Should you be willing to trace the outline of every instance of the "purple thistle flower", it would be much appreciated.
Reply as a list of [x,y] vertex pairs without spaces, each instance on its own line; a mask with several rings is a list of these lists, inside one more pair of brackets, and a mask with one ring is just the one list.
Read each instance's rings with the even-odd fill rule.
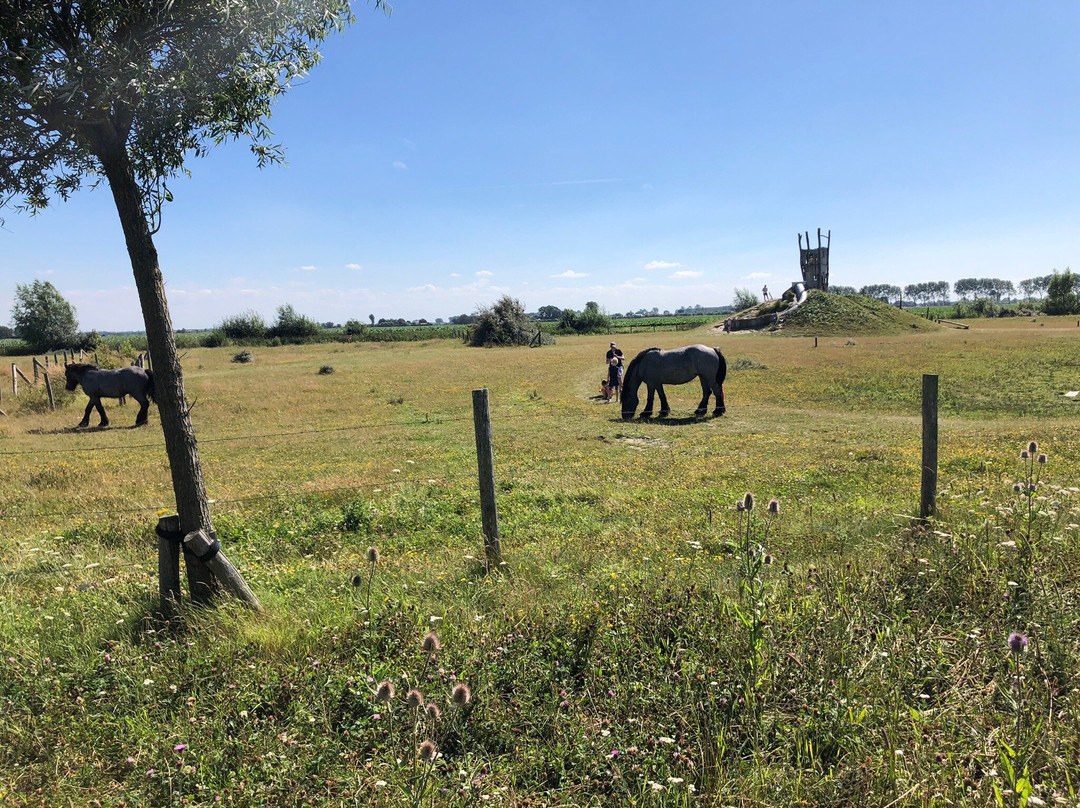
[[1012,653],[1018,655],[1022,653],[1026,650],[1029,640],[1026,634],[1019,632],[1012,632],[1009,636],[1007,641]]

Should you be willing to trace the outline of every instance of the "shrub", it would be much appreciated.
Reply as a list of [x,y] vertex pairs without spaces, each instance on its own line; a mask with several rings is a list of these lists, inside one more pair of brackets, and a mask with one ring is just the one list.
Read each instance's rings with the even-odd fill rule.
[[320,328],[318,324],[310,318],[297,313],[291,304],[285,304],[277,308],[277,319],[274,325],[266,332],[269,336],[279,338],[283,341],[301,341],[319,334]]
[[595,333],[607,333],[611,331],[612,325],[612,320],[610,316],[601,311],[597,303],[591,301],[586,303],[585,309],[581,312],[569,309],[564,310],[558,324],[556,331],[560,333],[578,333],[582,334]]
[[232,362],[237,363],[250,363],[253,358],[252,352],[245,350],[237,353],[232,357]]
[[492,306],[478,310],[476,322],[469,327],[465,341],[471,346],[504,345],[529,345],[535,335],[536,327],[525,313],[523,305],[517,300],[505,295]]
[[234,340],[247,340],[256,339],[263,340],[266,336],[267,330],[266,323],[260,315],[253,310],[248,310],[243,313],[224,318],[217,327],[227,338]]
[[210,348],[222,347],[227,344],[227,339],[224,333],[217,328],[202,337],[201,342],[202,346]]
[[335,371],[334,367],[329,365],[324,365],[320,367],[318,373],[321,375],[329,375],[334,373]]
[[1044,313],[1052,315],[1063,315],[1080,313],[1080,299],[1075,291],[1079,277],[1067,269],[1063,274],[1055,272],[1050,279],[1047,291],[1047,296],[1042,305]]

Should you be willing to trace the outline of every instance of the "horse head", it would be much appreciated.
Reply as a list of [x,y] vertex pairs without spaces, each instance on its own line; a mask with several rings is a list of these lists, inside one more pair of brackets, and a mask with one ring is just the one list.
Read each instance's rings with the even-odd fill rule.
[[97,369],[95,365],[81,363],[70,363],[65,365],[66,387],[67,391],[71,392],[75,391],[86,372],[93,369]]

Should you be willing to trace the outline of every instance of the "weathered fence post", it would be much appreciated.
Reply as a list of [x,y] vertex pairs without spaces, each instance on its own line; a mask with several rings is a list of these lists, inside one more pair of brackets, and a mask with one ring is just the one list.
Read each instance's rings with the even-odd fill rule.
[[12,393],[13,397],[17,397],[18,393],[17,368],[16,364],[12,363],[11,367],[12,387]]
[[936,509],[936,488],[938,472],[938,376],[934,374],[924,374],[922,389],[922,471],[920,513],[920,519],[925,520],[934,514]]
[[176,605],[180,603],[182,597],[179,566],[180,552],[180,523],[178,515],[160,517],[157,526],[158,550],[159,593],[162,613],[167,613]]
[[44,373],[44,379],[48,397],[50,409],[50,411],[55,411],[56,408],[49,373]]
[[[32,357],[32,365],[34,377],[34,383],[37,383],[39,379],[39,363],[36,357]],[[46,374],[47,372],[47,366],[46,368]]]
[[501,544],[499,534],[494,475],[494,468],[488,390],[484,389],[472,390],[474,422],[483,531],[485,538],[485,552],[489,561],[497,561],[501,559]]
[[183,540],[185,550],[192,553],[209,568],[228,591],[256,611],[262,611],[261,603],[232,564],[220,550],[220,544],[213,534],[209,535],[201,529],[185,535]]

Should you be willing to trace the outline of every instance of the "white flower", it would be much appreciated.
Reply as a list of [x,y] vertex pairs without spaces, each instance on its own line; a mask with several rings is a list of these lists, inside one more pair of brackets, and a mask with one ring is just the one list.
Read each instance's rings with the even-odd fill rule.
[[666,781],[673,784],[678,784],[684,782],[683,778],[674,776],[669,776]]
[[671,744],[675,743],[674,739],[666,736],[662,736],[657,740],[661,743],[666,744]]
[[648,785],[653,789],[651,790],[658,792],[664,790],[664,786],[659,783],[655,781],[648,781]]

